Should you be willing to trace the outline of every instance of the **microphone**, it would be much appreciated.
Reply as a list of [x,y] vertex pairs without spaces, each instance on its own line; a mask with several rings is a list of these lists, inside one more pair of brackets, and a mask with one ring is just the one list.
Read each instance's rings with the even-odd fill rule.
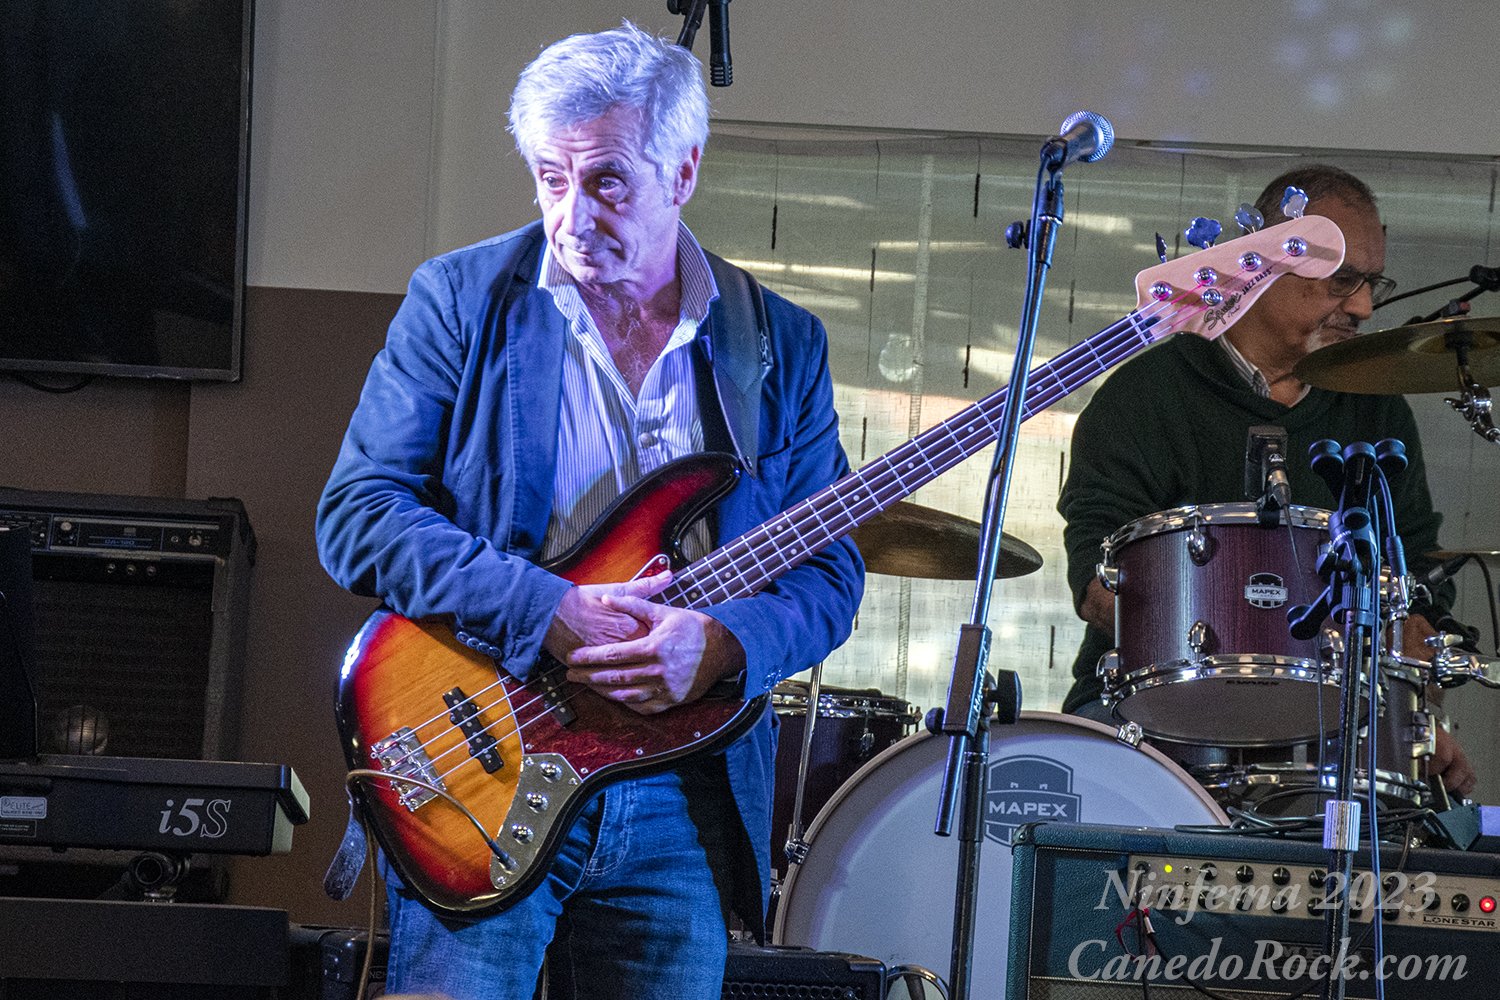
[[1471,268],[1469,275],[1469,281],[1488,291],[1500,291],[1500,268],[1493,268],[1476,265]]
[[731,85],[733,81],[727,8],[731,0],[708,0],[710,25],[710,65],[711,85],[719,87],[726,87]]
[[1286,460],[1287,432],[1284,428],[1273,425],[1259,425],[1248,428],[1245,473],[1245,492],[1247,498],[1256,498],[1261,524],[1274,527],[1280,520],[1280,512],[1289,508],[1291,502]]
[[1442,562],[1430,569],[1418,579],[1418,584],[1426,587],[1430,591],[1454,576],[1472,558],[1471,554],[1460,554]]
[[1347,532],[1351,546],[1350,550],[1363,572],[1368,574],[1376,571],[1379,555],[1374,546],[1373,518],[1370,507],[1375,481],[1381,474],[1376,459],[1375,448],[1366,442],[1354,442],[1345,447],[1343,454],[1343,485],[1339,507],[1330,520],[1330,536],[1337,546],[1339,533]]
[[1268,448],[1264,460],[1267,471],[1266,484],[1267,494],[1275,503],[1278,509],[1287,509],[1290,505],[1290,491],[1285,458],[1280,448]]
[[1079,111],[1068,117],[1060,126],[1060,134],[1051,138],[1043,145],[1041,154],[1044,165],[1054,172],[1077,160],[1084,162],[1096,162],[1107,154],[1114,142],[1114,127],[1105,117],[1088,111]]
[[1344,449],[1344,481],[1340,507],[1343,517],[1344,526],[1354,531],[1362,531],[1370,525],[1372,519],[1369,508],[1375,477],[1378,471],[1374,447],[1364,442],[1353,442]]

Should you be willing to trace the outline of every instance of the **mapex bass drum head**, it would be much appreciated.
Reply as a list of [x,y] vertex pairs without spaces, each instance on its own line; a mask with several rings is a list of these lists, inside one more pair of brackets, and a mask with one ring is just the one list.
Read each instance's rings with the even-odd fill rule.
[[[918,965],[948,978],[959,844],[956,837],[938,838],[933,831],[949,740],[922,732],[901,740],[860,769],[823,808],[808,831],[807,860],[791,867],[777,910],[773,939],[776,943],[865,955],[893,966]],[[1134,748],[1115,739],[1113,730],[1097,722],[1052,713],[1024,712],[1016,725],[992,725],[972,983],[974,998],[1000,1000],[1004,995],[1011,907],[1011,840],[1019,825],[1040,820],[1168,827],[1178,824],[1224,824],[1228,819],[1207,793],[1175,765],[1149,745]]]

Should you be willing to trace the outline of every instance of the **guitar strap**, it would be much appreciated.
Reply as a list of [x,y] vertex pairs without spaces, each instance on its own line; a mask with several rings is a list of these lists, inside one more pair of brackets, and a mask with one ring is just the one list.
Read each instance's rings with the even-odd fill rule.
[[738,461],[751,477],[757,474],[758,438],[762,382],[772,366],[768,325],[762,289],[752,275],[717,256],[704,251],[720,294],[709,310],[708,349],[717,396]]
[[366,829],[352,789],[346,789],[349,799],[349,818],[343,838],[324,876],[323,883],[325,894],[333,900],[344,901],[351,895],[369,855],[369,844]]

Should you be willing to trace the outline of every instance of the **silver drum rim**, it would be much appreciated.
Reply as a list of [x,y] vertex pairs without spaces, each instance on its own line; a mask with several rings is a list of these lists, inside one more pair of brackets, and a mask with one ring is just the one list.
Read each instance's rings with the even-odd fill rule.
[[[1149,514],[1131,521],[1109,536],[1102,544],[1105,562],[1119,548],[1131,542],[1160,534],[1190,529],[1197,525],[1259,524],[1259,515],[1253,502],[1234,502],[1213,504],[1185,505]],[[1330,515],[1327,509],[1293,505],[1282,513],[1281,525],[1291,524],[1296,527],[1327,531]]]
[[[1322,784],[1317,779],[1317,764],[1280,763],[1226,764],[1206,764],[1191,768],[1189,773],[1206,789],[1227,791],[1237,786],[1260,787],[1271,789],[1305,790],[1309,793],[1325,790],[1330,796],[1335,792],[1336,774],[1332,769],[1337,765],[1325,765]],[[1419,807],[1429,789],[1397,772],[1376,768],[1376,795]],[[1354,787],[1357,794],[1368,797],[1369,788],[1367,768],[1356,768]],[[1245,794],[1238,801],[1254,806],[1256,799],[1254,794]]]

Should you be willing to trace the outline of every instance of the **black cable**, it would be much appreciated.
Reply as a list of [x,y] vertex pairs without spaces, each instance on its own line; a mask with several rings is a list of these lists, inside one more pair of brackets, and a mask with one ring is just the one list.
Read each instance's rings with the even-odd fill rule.
[[1492,627],[1492,632],[1495,642],[1496,655],[1500,657],[1500,612],[1497,612],[1497,594],[1486,559],[1472,560],[1478,565],[1485,581]]
[[[1183,982],[1200,994],[1212,1000],[1232,1000],[1230,998],[1215,992],[1193,979],[1184,977]],[[1147,933],[1151,943],[1158,955],[1170,961],[1171,956],[1163,949],[1156,937],[1154,930],[1148,930]],[[1304,995],[1312,988],[1318,984],[1318,980],[1313,980],[1308,986],[1297,993],[1288,996],[1283,1000],[1296,1000]]]
[[56,386],[47,384],[17,372],[11,372],[9,377],[34,390],[54,394],[66,394],[78,391],[90,385],[96,377],[91,375],[82,376],[79,381],[71,384]]

